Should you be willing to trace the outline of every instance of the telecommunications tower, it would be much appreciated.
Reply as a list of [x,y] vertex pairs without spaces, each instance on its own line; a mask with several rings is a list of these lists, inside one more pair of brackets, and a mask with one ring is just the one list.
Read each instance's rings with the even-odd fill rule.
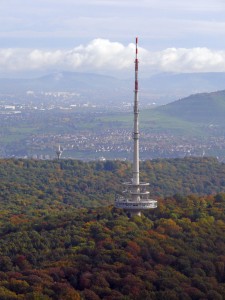
[[60,143],[58,146],[58,150],[57,148],[56,153],[58,160],[59,160],[62,154],[63,150],[61,148]]
[[135,78],[134,101],[134,122],[133,141],[134,145],[133,152],[133,172],[132,170],[133,176],[131,182],[127,182],[123,183],[124,189],[121,194],[117,194],[115,200],[115,207],[126,210],[130,215],[137,215],[141,216],[141,211],[149,209],[153,209],[157,207],[157,201],[155,200],[149,199],[149,192],[147,189],[149,183],[140,182],[139,177],[139,119],[138,96],[138,63],[139,65],[138,56],[138,38],[136,38],[136,47],[135,70]]

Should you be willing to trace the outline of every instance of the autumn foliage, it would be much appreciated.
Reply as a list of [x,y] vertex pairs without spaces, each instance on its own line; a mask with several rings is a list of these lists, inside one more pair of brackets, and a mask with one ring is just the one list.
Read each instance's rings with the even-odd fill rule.
[[[173,175],[170,176],[171,186],[167,196],[158,198],[158,208],[144,213],[142,217],[128,218],[125,212],[116,209],[111,206],[112,196],[122,176],[129,176],[129,163],[112,162],[105,166],[104,163],[88,163],[86,168],[84,163],[71,161],[53,162],[43,162],[16,160],[1,161],[0,166],[1,185],[0,238],[0,299],[39,299],[43,300],[56,299],[68,300],[79,299],[122,299],[154,299],[158,300],[189,299],[225,299],[225,194],[215,190],[224,187],[220,184],[224,178],[214,177],[214,192],[208,193],[209,184],[215,167],[221,176],[225,166],[212,159],[196,159],[197,166],[194,170],[195,182],[195,187],[202,185],[207,187],[205,194],[203,189],[199,195],[176,192],[173,196],[170,191],[177,188],[172,186]],[[158,179],[167,174],[166,166],[163,175],[163,169],[166,164],[174,165],[173,172],[181,172],[187,160],[151,162],[143,163],[143,177],[149,181],[152,169],[161,164],[160,173],[154,172]],[[181,176],[180,180],[188,188],[188,182]],[[187,162],[187,169],[194,164],[193,160]],[[194,182],[190,181],[189,190],[193,189]],[[165,191],[161,184],[157,190]],[[103,183],[97,183],[102,177]],[[109,183],[109,178],[115,180]]]

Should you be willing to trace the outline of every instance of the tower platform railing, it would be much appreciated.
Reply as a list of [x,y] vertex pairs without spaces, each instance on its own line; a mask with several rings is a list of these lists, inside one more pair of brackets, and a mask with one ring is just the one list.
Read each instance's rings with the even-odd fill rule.
[[133,201],[129,198],[121,195],[116,195],[115,203],[115,207],[117,208],[126,209],[133,210],[131,209],[139,210],[152,209],[157,208],[157,201],[152,199],[143,199],[139,201]]

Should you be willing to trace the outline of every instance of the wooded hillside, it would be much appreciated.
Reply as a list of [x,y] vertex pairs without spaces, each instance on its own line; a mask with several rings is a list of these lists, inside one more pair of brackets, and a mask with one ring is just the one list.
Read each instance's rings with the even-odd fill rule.
[[[130,165],[123,162],[98,162],[84,163],[76,161],[48,161],[2,160],[0,164],[1,203],[0,224],[0,299],[59,299],[63,300],[84,299],[90,300],[101,299],[138,299],[167,299],[225,299],[225,213],[225,193],[216,193],[223,189],[224,165],[219,163],[214,159],[201,159],[195,158],[182,160],[162,160],[143,162],[141,167],[143,179],[150,181],[156,196],[164,193],[168,189],[168,196],[158,198],[158,209],[146,212],[141,218],[135,217],[129,219],[124,212],[113,208],[112,203],[115,191],[120,187],[120,182],[123,177],[130,177]],[[201,195],[187,195],[188,192],[197,192],[197,186]],[[182,193],[178,194],[179,186]],[[175,190],[177,195],[172,196]]]

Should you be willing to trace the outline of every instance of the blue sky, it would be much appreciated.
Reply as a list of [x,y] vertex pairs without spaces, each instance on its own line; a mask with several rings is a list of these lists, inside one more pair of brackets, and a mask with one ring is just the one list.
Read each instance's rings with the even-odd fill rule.
[[1,0],[0,5],[0,76],[15,74],[23,72],[48,72],[60,70],[98,72],[98,73],[111,72],[123,73],[129,70],[133,64],[133,53],[135,36],[139,36],[140,44],[140,58],[143,68],[147,73],[162,72],[192,72],[225,71],[225,1],[219,0],[141,0],[137,1],[131,0],[61,0]]

